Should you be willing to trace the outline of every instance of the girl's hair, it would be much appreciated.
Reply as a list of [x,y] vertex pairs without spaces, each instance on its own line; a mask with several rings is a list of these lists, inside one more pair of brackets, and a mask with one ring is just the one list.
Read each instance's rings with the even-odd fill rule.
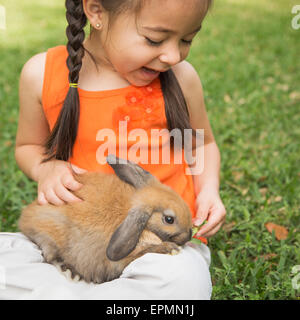
[[[67,161],[72,155],[72,150],[76,139],[79,120],[79,112],[80,108],[78,91],[76,87],[70,87],[55,125],[48,139],[45,144],[45,157],[44,162],[54,159]],[[66,62],[69,70],[69,83],[78,83],[80,69],[82,65],[82,61],[85,51],[93,58],[89,52],[83,46],[83,42],[85,38],[84,28],[87,23],[87,19],[83,9],[82,0],[66,0],[65,4],[66,8],[66,16],[68,23],[66,30],[68,41],[67,45],[68,57]],[[184,129],[191,129],[194,137],[196,131],[191,127],[189,114],[186,102],[179,84],[172,70],[160,73],[160,80],[165,103],[165,112],[169,131],[176,128],[179,129],[184,137]],[[109,13],[109,21],[121,13],[130,10],[137,12],[142,9],[143,3],[147,0],[101,0],[101,4]],[[207,11],[212,4],[212,0],[202,0],[207,2]]]

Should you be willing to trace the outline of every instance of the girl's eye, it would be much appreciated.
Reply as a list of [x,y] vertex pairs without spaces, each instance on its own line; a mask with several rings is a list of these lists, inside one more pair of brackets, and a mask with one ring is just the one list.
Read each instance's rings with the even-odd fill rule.
[[[161,41],[157,42],[150,39],[146,37],[147,42],[152,46],[158,46],[164,41]],[[192,44],[192,40],[182,40],[183,43],[187,45],[191,45]]]
[[163,42],[161,41],[157,42],[150,39],[146,37],[147,42],[151,45],[154,46],[158,46]]
[[187,45],[191,45],[192,44],[192,40],[189,41],[185,40],[181,40]]

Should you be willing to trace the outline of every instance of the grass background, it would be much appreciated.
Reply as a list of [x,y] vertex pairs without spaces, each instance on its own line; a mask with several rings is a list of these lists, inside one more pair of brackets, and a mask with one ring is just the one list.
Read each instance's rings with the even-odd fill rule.
[[[209,240],[212,255],[211,271],[213,282],[213,299],[300,299],[300,289],[293,289],[291,280],[298,275],[292,274],[292,268],[300,263],[300,212],[300,142],[300,40],[300,30],[293,30],[291,26],[292,15],[291,10],[296,1],[278,0],[215,0],[214,7],[206,19],[203,29],[195,41],[188,59],[198,71],[203,84],[207,108],[213,130],[222,155],[221,182],[221,195],[228,212],[225,227]],[[18,116],[18,81],[22,66],[31,56],[48,48],[66,42],[64,0],[32,0],[20,1],[0,0],[0,4],[6,8],[6,30],[0,30],[0,231],[18,231],[16,223],[23,205],[34,199],[37,185],[28,179],[18,168],[14,159],[14,147]],[[287,228],[289,232],[286,240],[279,241],[265,229],[265,222],[273,222]]]

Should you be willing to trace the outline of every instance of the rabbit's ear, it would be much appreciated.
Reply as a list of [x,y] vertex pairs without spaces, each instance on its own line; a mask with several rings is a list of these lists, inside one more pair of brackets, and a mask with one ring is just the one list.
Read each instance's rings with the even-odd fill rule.
[[139,240],[139,238],[147,223],[149,219],[151,214],[145,210],[141,208],[132,208],[128,213],[127,217],[120,226],[116,229],[111,238],[107,248],[106,252],[108,259],[113,261],[117,261],[125,257],[132,252],[135,248]]
[[106,157],[108,163],[113,169],[118,177],[123,181],[135,187],[136,189],[144,187],[150,180],[154,178],[154,176],[149,172],[145,170],[138,165],[131,161],[122,159],[117,157],[111,154]]

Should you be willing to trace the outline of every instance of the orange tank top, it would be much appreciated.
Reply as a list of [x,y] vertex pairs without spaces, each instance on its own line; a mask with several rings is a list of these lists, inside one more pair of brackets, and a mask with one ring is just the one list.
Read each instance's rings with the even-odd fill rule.
[[[189,206],[193,217],[195,216],[195,196],[192,176],[187,174],[189,167],[183,157],[184,152],[181,152],[182,161],[174,161],[176,155],[168,146],[170,136],[167,127],[167,122],[165,114],[164,100],[159,77],[147,86],[139,87],[131,85],[123,88],[100,91],[88,91],[78,88],[80,104],[80,116],[77,137],[73,149],[73,154],[69,161],[79,167],[91,171],[99,171],[113,174],[113,169],[104,161],[108,153],[113,153],[121,158],[128,159],[135,162],[155,176],[163,183],[169,186],[183,198]],[[68,73],[66,62],[68,54],[66,47],[62,45],[48,49],[46,59],[42,97],[43,109],[51,131],[58,117],[69,88]],[[198,238],[206,244],[207,240],[203,238]],[[162,152],[169,150],[169,154]]]

